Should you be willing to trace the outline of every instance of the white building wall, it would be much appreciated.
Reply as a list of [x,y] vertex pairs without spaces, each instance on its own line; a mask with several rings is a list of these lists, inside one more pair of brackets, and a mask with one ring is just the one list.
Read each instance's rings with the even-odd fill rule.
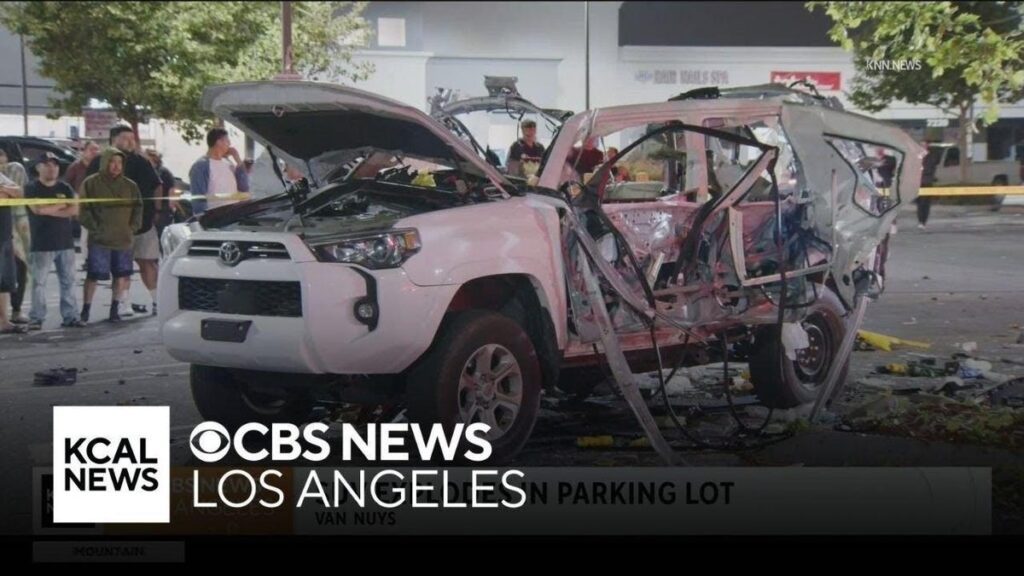
[[375,67],[375,72],[367,79],[354,84],[357,88],[386,96],[426,111],[426,63],[431,54],[422,52],[388,51],[361,51],[353,58],[357,62],[371,62]]
[[[444,87],[460,89],[465,97],[485,95],[482,75],[518,75],[520,92],[541,106],[580,110],[585,106],[584,69],[585,28],[583,2],[431,2],[420,4],[408,17],[422,19],[422,38],[416,51],[363,51],[359,57],[376,63],[377,71],[370,80],[360,83],[359,87],[373,90],[378,87],[382,94],[424,108],[427,95],[434,92],[436,84],[444,82]],[[598,81],[616,61],[618,2],[591,3],[592,86],[598,85]],[[610,104],[610,100],[599,102],[592,99],[591,104]],[[417,81],[422,81],[417,90],[410,87]],[[417,68],[422,58],[423,74]],[[417,63],[402,60],[401,54]],[[548,84],[554,76],[554,87]]]
[[[431,61],[473,59],[473,66],[447,67],[447,87],[474,86],[476,91],[465,96],[484,95],[482,70],[492,69],[496,75],[507,75],[517,62],[550,61],[558,74],[554,90],[529,89],[547,74],[540,68],[525,65],[518,70],[520,92],[539,105],[580,111],[585,107],[585,33],[583,2],[431,2],[419,4],[408,16],[420,20],[422,33],[416,50],[408,55],[422,60],[426,69],[431,71]],[[719,80],[724,76],[729,80],[710,82],[704,85],[739,86],[769,83],[772,71],[839,72],[842,91],[847,89],[855,71],[851,58],[842,48],[654,47],[618,46],[618,13],[621,2],[591,2],[590,7],[590,107],[596,107],[662,100],[701,85],[689,83],[661,84],[642,80],[644,71],[671,70],[713,74]],[[378,66],[378,74],[360,86],[422,107],[439,74],[409,73],[403,65],[389,67],[389,63],[400,62],[401,51],[376,51],[369,56]],[[883,119],[921,120],[952,117],[931,106],[913,105],[898,102],[874,116]],[[1001,118],[1024,118],[1024,104],[1002,105]],[[850,109],[855,109],[839,91],[825,94],[839,96]],[[429,82],[417,91],[412,86],[421,78]]]

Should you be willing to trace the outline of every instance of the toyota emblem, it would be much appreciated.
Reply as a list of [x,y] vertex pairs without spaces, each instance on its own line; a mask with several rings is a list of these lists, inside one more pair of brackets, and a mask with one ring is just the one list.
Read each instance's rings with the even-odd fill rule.
[[235,266],[240,262],[243,256],[242,250],[236,242],[225,242],[221,244],[219,251],[219,257],[223,263],[229,266]]

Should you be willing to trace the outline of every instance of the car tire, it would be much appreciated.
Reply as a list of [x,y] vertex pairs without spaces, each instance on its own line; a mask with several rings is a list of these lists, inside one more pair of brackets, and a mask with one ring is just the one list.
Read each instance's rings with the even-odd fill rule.
[[194,402],[202,417],[206,420],[219,422],[231,431],[248,422],[258,422],[266,424],[281,422],[303,424],[311,419],[314,402],[307,390],[301,388],[275,395],[255,392],[230,369],[198,365],[192,365],[190,369],[190,384]]
[[[407,375],[406,401],[407,415],[410,421],[421,424],[441,423],[450,433],[457,422],[470,423],[481,421],[493,426],[487,437],[493,450],[489,462],[505,462],[515,457],[529,438],[537,418],[542,380],[539,359],[529,335],[516,321],[495,311],[470,310],[453,316],[446,321],[432,347]],[[491,359],[490,367],[479,366],[478,361]]]
[[[811,346],[801,351],[797,360],[789,360],[781,349],[776,326],[766,326],[758,333],[749,363],[751,382],[759,398],[764,405],[771,408],[788,409],[814,401],[838,353],[845,332],[844,309],[837,295],[826,287],[818,286],[818,300],[810,306],[802,324],[807,331]],[[850,365],[848,357],[840,375],[840,383],[846,380]]]

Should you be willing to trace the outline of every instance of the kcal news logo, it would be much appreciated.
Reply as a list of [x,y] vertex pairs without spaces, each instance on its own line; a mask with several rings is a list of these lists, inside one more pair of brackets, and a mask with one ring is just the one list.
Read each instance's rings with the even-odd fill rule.
[[82,407],[54,406],[53,447],[54,476],[53,511],[55,523],[169,523],[169,407]]

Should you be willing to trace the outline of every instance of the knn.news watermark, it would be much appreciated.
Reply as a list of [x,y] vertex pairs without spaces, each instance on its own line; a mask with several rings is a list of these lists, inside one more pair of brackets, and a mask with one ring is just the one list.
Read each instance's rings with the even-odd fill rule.
[[865,63],[865,68],[870,71],[892,71],[896,72],[911,71],[919,71],[923,69],[923,65],[920,59],[881,59],[883,60],[868,59]]

